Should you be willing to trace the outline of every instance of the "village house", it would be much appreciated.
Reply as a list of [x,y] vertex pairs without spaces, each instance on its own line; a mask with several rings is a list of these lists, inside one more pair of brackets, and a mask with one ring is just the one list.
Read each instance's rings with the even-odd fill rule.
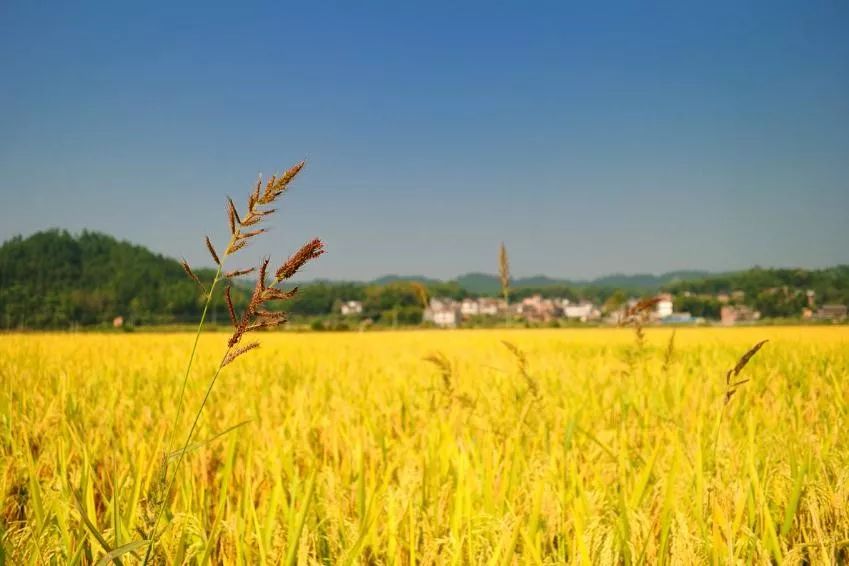
[[523,299],[519,305],[518,314],[529,321],[536,322],[547,322],[559,317],[563,314],[560,305],[560,299],[547,299],[537,294]]
[[363,310],[363,306],[362,301],[354,300],[343,301],[340,307],[340,311],[343,316],[354,316],[362,314]]
[[424,311],[423,316],[423,321],[432,323],[436,326],[446,328],[456,328],[462,319],[462,315],[461,304],[451,299],[435,298],[431,298],[429,305]]
[[504,299],[484,298],[480,298],[478,301],[480,315],[489,316],[496,316],[505,312],[506,312],[508,306],[506,301]]
[[536,294],[529,297],[524,298],[521,302],[522,306],[532,310],[539,311],[542,306],[543,300],[542,295]]
[[817,310],[815,318],[818,320],[830,321],[835,322],[840,322],[846,320],[847,316],[847,306],[838,304],[829,304],[823,306]]
[[563,316],[570,320],[578,320],[581,322],[586,322],[596,320],[601,317],[601,312],[597,309],[593,303],[586,301],[582,301],[582,302],[575,304],[570,303],[563,306]]
[[722,325],[734,325],[741,322],[753,322],[760,319],[760,312],[754,310],[749,307],[742,305],[732,306],[726,305],[721,308],[720,315]]
[[673,298],[671,294],[665,293],[657,296],[658,301],[655,306],[654,314],[654,318],[661,320],[673,314],[674,310]]
[[462,300],[460,307],[461,313],[465,319],[466,318],[474,316],[478,316],[480,314],[480,299],[472,298],[466,298]]
[[464,320],[476,316],[496,316],[503,313],[507,310],[507,303],[502,299],[498,299],[485,297],[479,298],[464,298],[460,304],[460,310]]

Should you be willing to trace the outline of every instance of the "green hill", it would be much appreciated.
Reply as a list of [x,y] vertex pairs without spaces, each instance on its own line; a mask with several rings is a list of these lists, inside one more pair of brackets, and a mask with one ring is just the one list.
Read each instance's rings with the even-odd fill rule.
[[[0,327],[56,328],[67,327],[74,323],[86,325],[110,324],[114,317],[123,316],[127,322],[139,324],[197,320],[200,311],[198,287],[188,279],[177,261],[154,253],[145,248],[98,233],[85,231],[76,236],[61,230],[50,230],[34,234],[26,238],[16,237],[0,245]],[[198,275],[212,279],[208,270],[200,270]]]

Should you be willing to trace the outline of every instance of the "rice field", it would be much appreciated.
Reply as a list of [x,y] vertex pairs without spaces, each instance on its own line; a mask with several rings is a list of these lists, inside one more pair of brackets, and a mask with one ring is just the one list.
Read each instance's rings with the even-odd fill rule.
[[[696,564],[839,563],[849,558],[849,327],[761,328],[679,330],[646,328],[644,343],[626,329],[430,331],[355,333],[263,333],[262,347],[223,369],[169,497],[162,494],[163,459],[193,334],[0,334],[0,467],[2,564],[92,564],[127,544],[133,551],[119,557],[123,564],[139,564],[156,505],[166,499],[161,539],[153,554],[155,564]],[[186,431],[229,337],[222,333],[203,334],[186,393],[187,408],[178,430]],[[725,376],[745,352],[763,338],[770,340],[740,372],[732,395]]]

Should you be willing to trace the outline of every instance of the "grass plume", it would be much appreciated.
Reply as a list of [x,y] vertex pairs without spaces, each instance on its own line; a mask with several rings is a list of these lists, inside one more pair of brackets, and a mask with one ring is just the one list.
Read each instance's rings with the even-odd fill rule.
[[[208,384],[203,399],[195,414],[176,461],[169,473],[167,458],[163,478],[167,477],[163,497],[147,533],[148,543],[144,564],[149,562],[156,547],[159,535],[158,527],[187,450],[192,441],[200,418],[222,369],[250,351],[259,347],[259,342],[238,346],[244,335],[257,330],[278,326],[287,320],[284,311],[268,311],[266,306],[273,302],[288,300],[297,293],[297,288],[286,291],[279,287],[308,262],[324,253],[324,243],[317,238],[309,241],[279,267],[270,285],[267,279],[268,258],[262,260],[258,268],[259,274],[251,299],[241,316],[237,315],[232,300],[229,285],[224,292],[224,298],[233,328],[233,332],[216,370]],[[230,237],[221,257],[208,237],[204,238],[206,246],[218,269],[209,288],[181,388],[174,420],[170,429],[166,454],[172,452],[174,437],[182,412],[188,380],[198,341],[215,288],[221,280],[253,273],[255,267],[230,270],[222,276],[224,264],[253,239],[266,232],[265,227],[254,228],[275,211],[271,206],[287,189],[290,183],[305,166],[302,160],[279,177],[271,177],[261,193],[261,177],[247,199],[247,212],[241,216],[231,197],[227,198],[227,219]],[[184,269],[188,275],[200,283],[187,263],[183,262]]]
[[726,374],[725,381],[725,389],[722,400],[722,405],[718,411],[717,416],[714,433],[713,454],[713,460],[715,466],[720,431],[726,408],[737,391],[739,387],[749,381],[749,379],[736,380],[741,372],[747,365],[752,358],[769,340],[761,340],[745,352],[738,360],[734,367],[729,370]]
[[664,359],[662,367],[662,372],[667,375],[672,364],[674,358],[675,342],[676,331],[673,330],[668,341],[667,346],[664,353]]
[[453,380],[453,370],[450,362],[443,352],[435,352],[424,357],[423,360],[435,366],[438,370],[440,374],[444,393],[450,395],[453,391],[454,387]]
[[530,375],[528,368],[528,361],[527,356],[524,351],[511,342],[502,339],[502,344],[508,349],[515,358],[518,371],[523,378],[527,386],[528,390],[534,399],[538,399],[540,395],[539,386],[535,378]]
[[728,371],[726,375],[726,389],[724,397],[724,405],[728,404],[739,386],[749,381],[749,379],[737,380],[736,379],[752,358],[769,340],[761,340],[748,350],[738,361],[733,368]]
[[499,276],[502,295],[505,303],[505,324],[509,325],[510,316],[509,311],[510,284],[511,280],[511,274],[508,253],[504,242],[501,242],[499,250]]

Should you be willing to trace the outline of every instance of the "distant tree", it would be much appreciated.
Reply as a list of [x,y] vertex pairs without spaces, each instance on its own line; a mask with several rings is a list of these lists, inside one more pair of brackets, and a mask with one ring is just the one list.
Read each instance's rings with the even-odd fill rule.
[[679,312],[687,312],[696,317],[702,317],[708,319],[720,319],[721,304],[717,299],[711,296],[701,296],[693,295],[687,296],[681,295],[674,298],[674,309]]
[[27,238],[15,237],[0,246],[0,320],[6,327],[63,328],[73,325],[109,324],[115,316],[121,316],[139,323],[174,321],[199,314],[196,285],[186,278],[178,262],[153,253],[146,249],[98,233],[85,231],[76,237],[62,230],[49,230],[34,234]]
[[614,312],[621,308],[626,302],[627,298],[624,292],[620,290],[617,290],[607,297],[603,304],[602,309],[604,312],[609,314]]

